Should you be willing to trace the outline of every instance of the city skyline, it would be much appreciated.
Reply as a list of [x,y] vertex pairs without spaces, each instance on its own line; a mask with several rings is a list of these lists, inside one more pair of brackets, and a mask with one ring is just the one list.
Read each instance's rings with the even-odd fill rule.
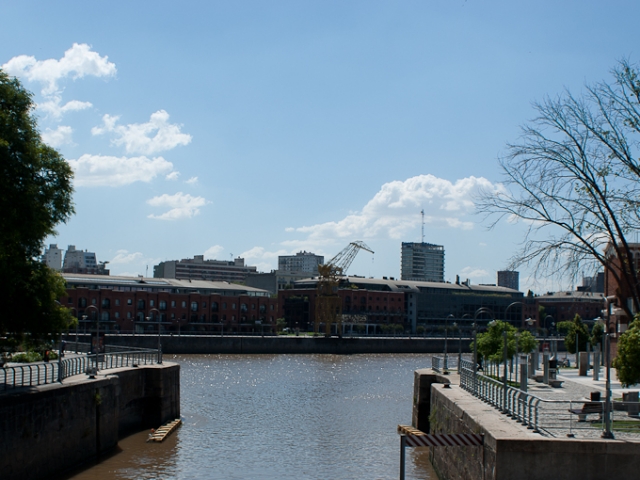
[[[363,240],[377,253],[360,252],[349,271],[352,275],[400,277],[400,244],[422,241],[422,208],[425,212],[425,241],[446,247],[445,280],[470,279],[474,283],[496,283],[496,271],[505,269],[527,226],[502,222],[492,232],[474,212],[473,195],[478,188],[497,189],[501,180],[497,158],[509,142],[517,142],[520,126],[535,115],[530,102],[563,94],[566,88],[579,95],[585,84],[610,79],[609,71],[620,57],[638,61],[633,19],[640,6],[626,2],[516,5],[507,2],[459,3],[385,2],[244,4],[158,2],[152,11],[142,5],[58,3],[54,5],[21,3],[3,6],[3,17],[12,19],[0,33],[0,65],[34,93],[40,130],[46,142],[59,149],[75,170],[76,215],[45,242],[91,250],[108,263],[113,275],[144,274],[159,262],[202,255],[219,261],[241,256],[264,272],[276,269],[278,256],[308,250],[329,259],[353,240]],[[530,269],[519,267],[521,291],[565,290],[580,283],[580,279],[531,283]]]

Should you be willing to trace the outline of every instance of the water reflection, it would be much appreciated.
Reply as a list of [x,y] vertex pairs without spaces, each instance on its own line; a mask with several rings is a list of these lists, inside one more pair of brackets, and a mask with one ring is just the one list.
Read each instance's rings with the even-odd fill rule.
[[[388,479],[399,478],[399,439],[395,429],[399,423],[410,424],[411,415],[413,371],[431,363],[425,355],[255,355],[251,356],[225,355],[181,355],[173,359],[181,364],[181,407],[184,424],[162,444],[146,443],[147,431],[120,441],[120,451],[87,470],[69,477],[74,480],[171,478],[188,479]],[[429,465],[425,449],[407,449],[407,479],[436,479]]]

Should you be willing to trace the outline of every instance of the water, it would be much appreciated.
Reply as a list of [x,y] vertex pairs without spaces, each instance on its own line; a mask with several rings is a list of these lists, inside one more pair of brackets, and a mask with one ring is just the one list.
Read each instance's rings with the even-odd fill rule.
[[[131,436],[119,442],[119,451],[92,467],[67,478],[75,480],[96,479],[258,479],[270,480],[305,479],[396,479],[399,474],[399,437],[396,432],[397,424],[411,424],[413,371],[431,364],[427,355],[180,355],[170,359],[181,364],[181,410],[184,424],[162,444],[146,443],[147,431]],[[406,479],[437,479],[428,462],[426,449],[406,448]]]

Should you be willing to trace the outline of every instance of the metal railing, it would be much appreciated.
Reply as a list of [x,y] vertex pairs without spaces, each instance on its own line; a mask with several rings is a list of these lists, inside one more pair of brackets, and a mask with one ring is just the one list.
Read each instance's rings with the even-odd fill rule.
[[431,357],[432,361],[432,369],[439,373],[444,373],[449,371],[449,358],[442,356],[435,356],[435,355]]
[[[579,432],[581,436],[599,437],[604,428],[604,402],[586,399],[568,400],[547,400],[508,385],[505,396],[504,383],[475,371],[472,361],[462,360],[460,372],[460,386],[480,399],[496,408],[516,421],[537,433],[552,436],[574,436]],[[636,402],[614,402],[612,415],[613,432],[619,435],[637,438],[640,433],[640,404]]]
[[[19,387],[30,387],[61,382],[65,378],[81,374],[93,374],[97,370],[104,370],[142,365],[155,364],[163,359],[157,350],[128,347],[109,346],[105,344],[105,352],[100,354],[90,353],[90,344],[77,343],[73,342],[72,346],[76,355],[58,360],[21,365],[6,366],[0,369],[0,392]],[[66,351],[70,355],[74,354]]]

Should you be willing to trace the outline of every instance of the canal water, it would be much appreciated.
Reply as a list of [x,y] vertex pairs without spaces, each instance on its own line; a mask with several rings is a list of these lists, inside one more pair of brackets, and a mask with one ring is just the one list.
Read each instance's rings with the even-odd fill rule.
[[[162,444],[146,443],[147,431],[136,434],[121,441],[117,452],[98,463],[66,478],[75,480],[130,479],[259,479],[263,480],[312,479],[397,479],[399,475],[399,437],[396,432],[397,424],[411,424],[413,370],[430,366],[429,355],[382,355],[178,355],[164,358],[181,364],[181,410],[184,424]],[[430,466],[426,449],[406,449],[406,479],[437,479]]]

